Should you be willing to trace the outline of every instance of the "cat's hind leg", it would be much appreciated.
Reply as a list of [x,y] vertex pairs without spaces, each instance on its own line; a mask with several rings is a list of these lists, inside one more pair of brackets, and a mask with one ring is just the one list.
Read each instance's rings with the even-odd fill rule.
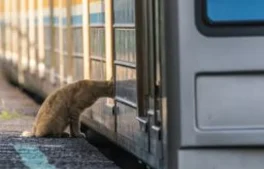
[[52,121],[54,122],[47,122],[49,123],[43,122],[41,123],[36,126],[35,131],[35,137],[50,137],[54,138],[69,137],[69,134],[65,132],[63,132],[65,127],[64,128],[65,124],[63,127],[59,125],[56,121]]
[[44,131],[45,132],[41,132],[40,131],[36,132],[35,136],[38,137],[45,137],[49,138],[47,137],[54,138],[69,138],[70,137],[69,133],[66,132],[54,134],[55,133],[48,133]]

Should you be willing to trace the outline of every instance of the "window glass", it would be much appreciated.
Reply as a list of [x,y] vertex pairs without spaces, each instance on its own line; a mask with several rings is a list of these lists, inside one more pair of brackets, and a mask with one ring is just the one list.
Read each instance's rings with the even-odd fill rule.
[[75,67],[74,76],[74,80],[79,80],[83,79],[84,75],[83,74],[83,58],[81,57],[76,57],[72,60],[74,60],[74,69]]
[[113,1],[114,5],[114,23],[117,24],[134,24],[135,20],[135,4],[134,0],[115,0]]
[[105,32],[104,28],[90,28],[90,51],[91,49],[90,53],[92,57],[105,57]]
[[132,63],[136,63],[136,50],[135,37],[136,37],[135,33],[135,29],[115,29],[115,53],[116,51],[115,59],[118,60]]
[[262,0],[206,0],[206,10],[208,19],[213,23],[224,22],[232,23],[232,22],[236,23],[239,22],[246,23],[259,22],[264,21],[264,1]]
[[91,79],[96,80],[102,80],[106,79],[106,65],[104,61],[102,61],[92,60],[91,63]]
[[105,19],[104,6],[104,0],[91,0],[90,3],[89,8],[90,6],[90,24],[103,24]]
[[135,69],[127,68],[123,66],[116,66],[116,96],[121,97],[121,98],[134,103],[137,103],[137,96],[136,79],[136,71]]

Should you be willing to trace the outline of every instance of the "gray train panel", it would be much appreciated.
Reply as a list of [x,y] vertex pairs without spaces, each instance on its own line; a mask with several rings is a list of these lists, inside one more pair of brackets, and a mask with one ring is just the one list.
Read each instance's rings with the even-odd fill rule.
[[197,127],[201,130],[221,130],[244,129],[264,129],[263,108],[264,92],[259,92],[263,90],[264,82],[263,74],[256,75],[254,74],[249,75],[219,75],[199,76],[196,80],[196,101]]
[[264,163],[263,159],[264,151],[263,149],[249,149],[245,150],[227,149],[207,149],[205,150],[181,150],[179,153],[179,168],[186,169],[263,169]]
[[264,144],[264,132],[263,128],[264,120],[264,108],[261,103],[263,99],[263,79],[264,75],[260,73],[264,71],[264,36],[232,36],[212,37],[203,35],[197,28],[196,21],[195,5],[195,0],[178,0],[175,2],[169,1],[165,3],[166,42],[167,74],[168,106],[169,104],[168,117],[169,123],[178,123],[176,124],[168,124],[175,129],[169,129],[170,141],[174,141],[182,147],[199,146],[244,145],[260,145]]

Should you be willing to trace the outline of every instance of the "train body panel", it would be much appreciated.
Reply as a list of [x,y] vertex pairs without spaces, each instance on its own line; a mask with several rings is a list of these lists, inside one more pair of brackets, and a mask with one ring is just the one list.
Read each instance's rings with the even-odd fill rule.
[[192,169],[227,168],[262,168],[264,164],[254,161],[262,156],[263,150],[263,128],[261,119],[263,119],[262,106],[263,94],[262,90],[263,76],[263,57],[264,51],[262,45],[264,41],[263,34],[263,13],[259,11],[258,7],[264,5],[260,2],[254,1],[245,1],[241,4],[236,1],[196,0],[172,0],[164,2],[165,26],[165,47],[167,95],[168,128],[167,135],[168,168],[188,168]]
[[[197,28],[202,21],[197,21],[195,16],[195,10],[188,10],[190,6],[196,6],[194,1],[179,1],[178,12],[178,20],[174,20],[174,24],[178,23],[177,42],[175,46],[178,50],[179,59],[178,60],[179,68],[174,72],[179,72],[180,100],[181,123],[182,133],[180,142],[182,146],[206,146],[218,144],[223,145],[230,145],[231,140],[235,144],[245,145],[252,143],[256,144],[257,140],[262,144],[263,139],[246,139],[247,134],[251,135],[253,130],[257,131],[255,138],[262,137],[259,129],[263,126],[257,120],[262,118],[261,105],[257,100],[262,100],[262,95],[254,92],[253,90],[259,91],[261,89],[262,77],[261,73],[263,70],[264,64],[261,60],[264,52],[262,46],[264,39],[262,36],[248,36],[247,34],[239,36],[234,36],[228,35],[217,37],[203,35]],[[250,119],[248,112],[249,108],[254,108],[254,114]],[[216,139],[218,133],[220,138],[225,138],[224,140]],[[224,109],[222,106],[227,105],[231,104]],[[240,112],[240,117],[237,117],[237,112]],[[248,89],[253,89],[247,93]],[[248,98],[243,98],[244,94]],[[255,103],[251,100],[255,98]]]

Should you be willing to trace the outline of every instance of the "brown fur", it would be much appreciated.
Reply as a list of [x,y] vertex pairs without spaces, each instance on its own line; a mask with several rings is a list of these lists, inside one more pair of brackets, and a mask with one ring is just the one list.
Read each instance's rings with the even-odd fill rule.
[[113,91],[114,85],[112,81],[98,81],[86,80],[83,80],[67,85],[57,90],[48,96],[44,102],[41,106],[36,117],[33,127],[32,132],[28,132],[26,131],[22,133],[22,136],[27,137],[35,136],[36,137],[44,137],[51,136],[60,137],[64,135],[64,131],[69,124],[70,126],[70,132],[72,137],[84,137],[84,134],[80,132],[80,127],[79,118],[83,110],[91,106],[98,98],[103,97],[113,97]]

